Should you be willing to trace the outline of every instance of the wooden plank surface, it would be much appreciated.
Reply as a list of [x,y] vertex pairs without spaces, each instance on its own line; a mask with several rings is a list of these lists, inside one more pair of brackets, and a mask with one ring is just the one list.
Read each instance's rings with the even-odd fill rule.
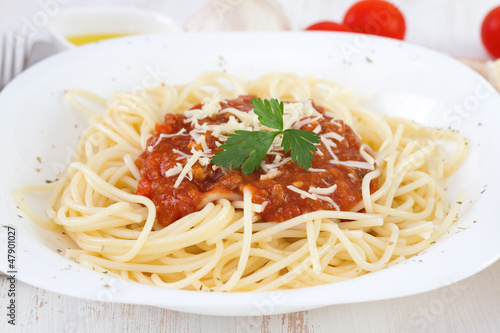
[[[18,325],[15,330],[11,330],[4,319],[0,317],[0,332],[7,332],[193,332],[287,332],[291,333],[306,332],[500,332],[500,261],[483,271],[469,278],[441,289],[413,296],[374,302],[331,306],[313,310],[289,314],[258,317],[217,317],[184,313],[148,306],[118,304],[84,300],[61,295],[36,288],[19,282],[17,287],[19,292],[17,317]],[[7,279],[0,279],[2,309],[5,309]]]

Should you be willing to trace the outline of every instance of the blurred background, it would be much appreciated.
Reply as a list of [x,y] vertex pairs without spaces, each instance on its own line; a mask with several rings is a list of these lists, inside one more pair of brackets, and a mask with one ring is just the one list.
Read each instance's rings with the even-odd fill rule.
[[[392,1],[403,13],[405,17],[407,30],[405,40],[417,44],[424,46],[455,56],[480,58],[487,59],[488,55],[481,42],[480,33],[481,23],[489,10],[496,6],[500,5],[500,1],[490,0],[399,0]],[[126,8],[140,8],[152,11],[170,18],[183,31],[194,15],[210,2],[209,0],[54,0],[0,0],[0,32],[21,30],[31,23],[38,27],[43,28],[46,19],[56,17],[61,10],[88,7],[115,6]],[[324,20],[330,20],[341,22],[346,10],[357,0],[273,0],[281,5],[280,9],[289,22],[290,30],[302,30],[313,23]],[[243,0],[214,0],[220,8],[224,10],[238,7]],[[251,17],[259,17],[259,10],[253,10],[244,15]],[[268,2],[266,1],[256,0],[256,2]]]

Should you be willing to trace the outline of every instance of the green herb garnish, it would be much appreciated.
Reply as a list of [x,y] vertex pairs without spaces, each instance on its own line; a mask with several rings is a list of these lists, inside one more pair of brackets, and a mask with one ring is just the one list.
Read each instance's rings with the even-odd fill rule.
[[308,171],[314,158],[312,151],[317,151],[316,144],[320,143],[320,138],[312,131],[293,129],[288,129],[284,130],[283,120],[284,104],[276,99],[266,100],[252,98],[252,104],[254,111],[262,125],[277,130],[275,131],[252,131],[238,130],[229,136],[226,142],[219,147],[223,150],[215,153],[211,160],[211,163],[219,166],[229,167],[232,169],[241,168],[244,174],[248,174],[252,173],[259,167],[277,135],[283,136],[281,145],[286,152],[291,151],[291,160]]

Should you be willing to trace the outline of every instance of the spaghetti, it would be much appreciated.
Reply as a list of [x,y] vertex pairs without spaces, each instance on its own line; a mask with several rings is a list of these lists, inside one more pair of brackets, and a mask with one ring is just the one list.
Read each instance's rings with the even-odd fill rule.
[[[68,98],[77,108],[90,115],[90,126],[80,141],[75,159],[53,184],[21,187],[16,194],[16,200],[25,213],[37,223],[46,228],[61,226],[79,247],[66,250],[65,256],[74,259],[83,265],[145,284],[171,288],[208,291],[264,291],[305,287],[345,280],[398,263],[424,250],[450,229],[458,213],[463,194],[452,204],[447,200],[443,181],[460,167],[467,154],[467,141],[455,131],[425,128],[406,120],[382,116],[363,109],[348,90],[327,80],[279,73],[268,74],[249,82],[224,73],[205,73],[189,84],[175,87],[166,84],[134,93],[116,93],[108,103],[86,92],[72,90],[67,93]],[[208,103],[218,96],[224,99],[233,99],[246,94],[291,101],[312,101],[324,108],[331,117],[341,119],[361,138],[363,157],[349,167],[356,169],[372,166],[363,176],[360,187],[362,196],[355,212],[323,209],[292,217],[282,222],[264,221],[261,216],[266,207],[264,202],[256,203],[251,190],[245,186],[240,196],[211,197],[198,209],[165,226],[158,224],[155,204],[148,198],[137,194],[141,172],[134,161],[151,146],[150,137],[166,113],[179,114],[202,102]],[[50,191],[47,219],[35,214],[22,199],[25,194],[33,191]],[[82,96],[106,107],[103,114],[93,114],[78,101]],[[167,174],[181,182],[188,177],[188,156],[177,169]],[[312,187],[311,197],[326,197],[335,190],[335,186]],[[440,142],[454,142],[454,153],[449,153]]]

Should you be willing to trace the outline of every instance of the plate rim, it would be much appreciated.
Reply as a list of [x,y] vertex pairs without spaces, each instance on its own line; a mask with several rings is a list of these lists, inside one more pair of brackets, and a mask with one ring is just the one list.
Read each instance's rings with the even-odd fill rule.
[[[115,40],[109,40],[67,51],[44,60],[20,75],[0,93],[0,106],[4,104],[5,97],[15,93],[16,88],[24,83],[39,71],[50,67],[59,62],[72,57],[81,57],[94,49],[101,52],[119,45],[123,46],[130,42],[141,44],[148,43],[155,40],[183,38],[188,37],[192,39],[201,38],[219,38],[216,36],[256,36],[268,38],[275,36],[305,35],[316,36],[324,36],[318,39],[329,39],[333,36],[342,36],[342,38],[355,38],[346,33],[299,32],[257,33],[246,32],[242,33],[235,32],[213,33],[199,32],[186,34],[181,33],[155,34],[123,37]],[[261,292],[257,293],[234,293],[220,294],[219,310],[214,312],[210,307],[205,313],[200,309],[181,307],[181,311],[204,314],[235,315],[249,315],[248,305],[252,308],[256,306],[251,301],[262,302],[271,299],[274,292]],[[390,298],[407,296],[429,291],[446,286],[466,278],[488,267],[500,258],[500,251],[496,255],[492,255],[489,259],[461,276],[457,281],[449,281],[424,290],[414,290],[387,297],[374,297],[337,302],[333,301],[321,302],[316,305],[309,304],[307,310],[328,305],[356,303],[363,301],[372,301]],[[212,295],[219,293],[202,293],[191,291],[176,291],[160,288],[163,292],[158,292],[159,287],[149,287],[130,281],[133,289],[135,284],[141,287],[154,288],[150,293],[171,293],[177,297],[178,292],[182,295],[196,293],[196,298],[200,298],[207,303],[214,302]],[[417,48],[420,52],[449,57],[436,51],[406,42],[389,40],[385,38],[369,36],[379,43],[400,44],[412,48]],[[304,293],[309,294],[311,290],[328,292],[332,284],[294,290],[284,291],[294,299],[300,299]],[[111,301],[135,304],[155,305],[179,310],[179,306],[160,303],[154,304],[143,299],[125,300],[120,297],[116,297]],[[22,281],[40,288],[60,293],[61,291],[48,288],[35,278],[26,277],[27,267],[18,273],[23,277]],[[343,285],[354,283],[392,269],[388,268],[380,272],[376,272],[343,282]],[[73,290],[64,290],[63,294],[95,300],[95,297],[89,297],[89,294],[82,294]],[[282,307],[277,306],[268,314],[275,314],[289,312]],[[454,61],[465,69],[474,72],[469,68],[450,57],[449,61]],[[231,313],[225,314],[221,309],[229,309],[236,310]],[[242,305],[237,301],[243,299],[249,303]],[[485,80],[477,74],[478,80]],[[295,304],[288,304],[290,308]]]

